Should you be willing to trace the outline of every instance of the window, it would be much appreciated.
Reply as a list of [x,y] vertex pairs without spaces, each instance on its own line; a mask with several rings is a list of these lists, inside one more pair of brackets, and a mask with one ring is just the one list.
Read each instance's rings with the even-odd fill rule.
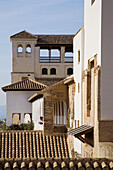
[[72,68],[68,68],[67,71],[67,75],[72,75],[73,73],[73,69]]
[[93,59],[90,63],[90,69],[94,68],[94,61]]
[[21,114],[19,113],[13,113],[12,116],[12,124],[16,124],[20,125]]
[[44,62],[49,62],[49,50],[47,49],[40,49],[40,62],[44,63],[42,62],[46,63]]
[[23,48],[21,44],[19,44],[18,47],[17,51],[18,53],[22,53],[23,52]]
[[50,71],[51,76],[52,75],[56,75],[56,69],[55,68],[51,68]]
[[78,93],[80,93],[80,83],[78,83]]
[[26,49],[26,53],[30,54],[31,52],[31,45],[29,44],[27,44]]
[[96,1],[95,0],[91,0],[91,5],[94,5],[92,4]]
[[63,101],[57,101],[54,105],[54,124],[59,125],[66,125],[67,123],[67,107],[65,102]]
[[72,63],[73,61],[73,52],[65,52],[65,62],[68,63]]
[[78,52],[78,64],[80,64],[80,49]]
[[48,72],[47,68],[43,68],[42,71],[42,75],[47,75],[48,73]]
[[51,49],[51,57],[59,57],[60,55],[60,51],[57,49]]
[[32,113],[24,113],[24,123],[28,123],[32,121]]

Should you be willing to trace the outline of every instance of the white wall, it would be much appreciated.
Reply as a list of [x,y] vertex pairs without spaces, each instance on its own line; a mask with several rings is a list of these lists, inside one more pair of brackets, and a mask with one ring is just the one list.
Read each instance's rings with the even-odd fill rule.
[[24,123],[24,113],[32,113],[32,104],[28,102],[29,97],[30,97],[35,93],[37,92],[34,91],[7,91],[6,94],[6,108],[7,106],[6,111],[6,126],[10,126],[12,123],[12,113],[21,113],[21,123]]
[[40,117],[41,115],[43,118],[43,102],[44,102],[43,98],[41,98],[37,100],[32,103],[32,116],[33,114],[32,119],[34,123],[34,130],[43,130],[43,124],[41,125],[38,123],[41,122]]
[[[82,28],[82,30],[75,36],[73,42],[74,40],[74,50],[73,48],[74,52],[74,80],[76,84],[75,99],[74,108],[75,106],[75,116],[74,116],[77,121],[79,120],[79,125],[81,125],[81,89],[82,77],[83,65],[84,49],[84,28]],[[81,153],[81,141],[75,138],[74,141],[74,147],[75,151],[77,151],[80,155]],[[78,63],[78,51],[80,51],[80,63]],[[80,91],[78,93],[78,82],[80,86],[79,86]]]
[[91,4],[91,0],[85,0],[84,3],[84,31],[85,29],[84,36],[85,36],[84,39],[85,40],[84,43],[85,47],[84,45],[84,70],[87,69],[88,63],[88,59],[89,59],[95,55],[97,54],[97,65],[101,65],[101,6],[102,0],[95,0],[95,1],[92,6]]
[[104,120],[113,120],[113,0],[103,0],[102,9],[103,7],[102,14],[102,57],[101,74],[101,119]]

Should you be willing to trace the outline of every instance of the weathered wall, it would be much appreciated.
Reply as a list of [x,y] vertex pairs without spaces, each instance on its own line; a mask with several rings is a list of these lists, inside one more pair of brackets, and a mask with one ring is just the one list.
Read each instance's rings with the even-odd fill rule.
[[[35,47],[36,41],[37,40],[27,39],[18,39],[12,41],[12,67],[11,82],[13,83],[19,81],[25,76],[26,77],[27,75],[27,78],[29,73],[30,75],[29,77],[33,79],[38,78],[64,78],[68,76],[67,73],[67,69],[69,68],[73,68],[73,63],[65,63],[65,47],[61,47],[61,63],[40,63],[40,47]],[[29,44],[31,45],[31,54],[27,54],[26,51],[26,45]],[[17,48],[20,43],[23,47],[23,51],[22,53],[18,53],[17,50]],[[48,75],[42,75],[42,68],[47,68],[48,70]],[[50,69],[52,68],[56,68],[56,75],[50,75]]]
[[56,126],[54,125],[53,116],[54,116],[53,114],[54,110],[52,109],[54,109],[54,105],[58,100],[63,101],[67,104],[67,86],[62,84],[63,85],[54,86],[54,89],[46,91],[48,92],[44,94],[44,130],[45,134],[59,133],[63,133],[66,132],[66,128],[65,126],[57,125]]

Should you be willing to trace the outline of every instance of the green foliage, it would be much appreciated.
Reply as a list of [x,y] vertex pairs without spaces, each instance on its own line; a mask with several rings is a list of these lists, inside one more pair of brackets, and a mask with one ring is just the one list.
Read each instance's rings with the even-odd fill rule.
[[10,125],[12,126],[7,127],[7,130],[33,130],[34,128],[34,123],[33,122],[28,122],[27,124],[23,124],[19,125],[17,124],[18,125],[15,124]]
[[2,127],[3,132],[5,129],[6,131],[6,123],[5,121]]

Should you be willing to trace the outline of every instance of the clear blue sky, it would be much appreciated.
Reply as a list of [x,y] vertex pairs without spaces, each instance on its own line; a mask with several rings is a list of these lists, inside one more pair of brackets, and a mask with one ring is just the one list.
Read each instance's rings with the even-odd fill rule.
[[57,33],[61,34],[66,33],[75,33],[83,26],[84,14],[84,6],[83,1],[85,0],[0,0],[0,106],[5,104],[5,93],[1,91],[1,87],[10,84],[10,73],[12,68],[11,59],[11,48],[10,36],[14,34],[23,30],[36,34],[41,33],[45,33],[49,34],[53,33]]

